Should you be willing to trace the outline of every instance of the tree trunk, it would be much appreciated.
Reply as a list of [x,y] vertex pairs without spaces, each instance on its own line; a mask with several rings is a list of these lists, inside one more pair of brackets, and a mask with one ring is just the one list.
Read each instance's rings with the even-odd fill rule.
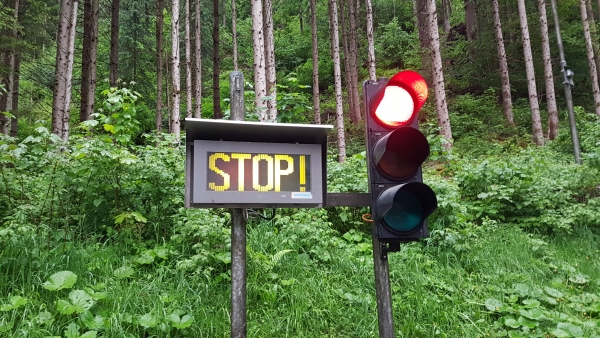
[[350,80],[351,86],[352,96],[354,111],[353,110],[354,115],[352,119],[353,123],[357,124],[362,120],[358,86],[358,49],[357,36],[356,13],[356,6],[353,0],[347,0],[350,35],[349,33],[350,61],[350,69],[349,73],[351,78]]
[[[8,74],[6,84],[6,91],[5,95],[6,99],[4,102],[6,106],[0,107],[0,113],[3,111],[16,113],[13,107],[13,95],[15,88],[14,84],[16,75],[16,64],[17,54],[16,50],[13,46],[8,52],[7,57]],[[19,14],[19,10],[20,4],[19,0],[14,0],[13,7],[14,11],[13,16],[14,20],[12,32],[9,34],[14,44],[18,38]],[[11,119],[7,116],[3,116],[0,120],[0,132],[6,135],[10,135]]]
[[201,19],[200,4],[200,0],[195,0],[195,18],[196,16],[195,25],[195,71],[196,69],[195,78],[195,97],[194,118],[201,118],[202,102],[202,85],[201,50]]
[[163,48],[164,41],[164,29],[163,31],[164,24],[164,0],[157,0],[156,32],[156,40],[157,60],[156,64],[157,72],[157,89],[156,112],[156,129],[157,133],[162,133],[162,121],[163,117],[162,113],[163,109],[163,59],[164,47]]
[[595,105],[595,110],[596,114],[600,117],[600,89],[598,83],[598,78],[597,71],[594,58],[594,52],[591,37],[586,6],[585,4],[585,0],[580,0],[580,10],[581,14],[585,40],[588,60],[590,72],[590,76],[592,84],[593,94]]
[[421,74],[423,74],[426,79],[431,79],[432,74],[430,38],[429,33],[428,4],[429,0],[417,0],[413,2],[416,18],[419,35],[421,64]]
[[255,100],[256,108],[259,115],[259,121],[263,122],[268,119],[267,112],[267,106],[264,97],[267,96],[266,87],[265,51],[265,45],[264,40],[262,4],[261,0],[251,0],[252,22],[252,31],[254,55],[254,78]]
[[180,66],[179,33],[180,22],[179,9],[179,0],[173,0],[172,3],[171,33],[172,53],[171,57],[172,67],[171,77],[172,79],[172,102],[170,131],[175,135],[176,140],[180,140],[180,96],[181,92],[180,87]]
[[59,23],[57,38],[57,50],[55,72],[55,82],[53,94],[52,125],[52,132],[62,138],[64,134],[64,127],[65,109],[68,95],[71,95],[67,91],[67,77],[69,58],[70,27],[72,23],[72,15],[74,4],[74,0],[61,0]]
[[81,95],[80,122],[89,120],[94,111],[96,82],[96,66],[98,38],[99,0],[84,0],[84,25],[83,42],[81,80]]
[[595,58],[596,68],[599,78],[600,76],[600,47],[598,43],[598,36],[595,22],[593,14],[594,13],[591,4],[591,0],[586,0],[586,10],[588,15],[588,19],[590,30],[590,34]]
[[238,72],[238,59],[237,32],[237,28],[236,24],[237,16],[236,9],[235,0],[231,0],[232,14],[232,26],[233,48],[233,62],[234,70]]
[[448,142],[444,145],[448,148],[452,147],[452,140],[453,140],[446,99],[445,90],[443,67],[440,50],[440,43],[437,19],[435,0],[428,0],[428,30],[430,38],[432,68],[434,79],[433,84],[435,95],[436,108],[438,120],[438,125],[440,129],[440,135],[444,136]]
[[373,12],[372,7],[371,0],[365,0],[366,7],[367,23],[367,37],[368,49],[369,79],[375,82],[376,78],[376,66],[374,44],[374,39],[373,16]]
[[63,120],[63,133],[62,137],[64,141],[67,141],[69,137],[70,127],[70,114],[71,96],[73,69],[74,53],[77,17],[78,1],[74,0],[72,8],[72,12],[71,23],[69,31],[69,36],[68,59],[66,77],[66,91],[64,111]]
[[213,84],[213,103],[214,119],[222,119],[223,116],[220,105],[220,85],[219,81],[220,69],[220,57],[219,53],[220,41],[219,42],[220,36],[220,21],[219,4],[219,0],[213,0],[213,36],[212,34],[213,42],[213,72],[212,76]]
[[527,15],[524,0],[518,0],[518,9],[521,29],[527,78],[529,97],[532,120],[532,124],[534,143],[540,146],[544,144],[543,133],[539,108],[536,84],[535,80],[534,67],[531,48],[527,19]]
[[545,0],[538,0],[538,9],[540,16],[541,42],[542,42],[542,54],[544,66],[546,96],[548,116],[548,139],[553,140],[557,137],[558,123],[558,110],[555,95],[554,82],[550,48],[546,7]]
[[508,69],[506,53],[505,49],[499,10],[498,0],[492,0],[494,22],[494,26],[499,65],[500,74],[502,85],[502,90],[503,110],[505,118],[510,126],[515,126],[512,110],[512,105],[511,88]]
[[118,87],[118,61],[119,45],[118,41],[119,33],[119,7],[120,5],[119,0],[112,0],[111,5],[111,26],[110,49],[110,64],[109,83],[111,87]]
[[318,38],[317,34],[318,30],[316,8],[316,0],[310,0],[312,22],[312,53],[313,57],[312,61],[313,69],[313,94],[314,124],[321,124],[320,111],[320,103],[319,80],[319,63],[318,42]]
[[16,138],[18,134],[18,127],[19,105],[19,93],[20,77],[21,55],[17,53],[15,56],[14,67],[14,74],[12,96],[12,110],[14,117],[10,119],[10,136]]
[[264,20],[263,22],[264,26],[265,48],[266,72],[266,86],[267,96],[271,98],[267,102],[267,110],[268,120],[274,122],[276,121],[277,114],[276,91],[276,73],[275,64],[274,41],[273,25],[272,0],[264,0],[264,12],[263,10]]
[[336,121],[338,145],[338,158],[339,162],[345,162],[346,156],[345,134],[344,125],[342,94],[341,81],[341,73],[339,49],[338,15],[337,12],[337,0],[330,0],[331,6],[330,16],[332,23],[333,34],[332,35],[333,39],[332,41],[333,51],[335,91],[336,111]]
[[477,31],[476,22],[476,15],[475,0],[464,0],[465,16],[465,20],[467,39],[469,41],[475,40]]
[[450,0],[442,0],[442,19],[444,31],[447,35],[450,30],[451,5]]
[[192,115],[192,73],[191,50],[191,30],[190,7],[189,0],[185,0],[185,37],[186,77],[186,117],[191,119]]
[[355,102],[353,98],[354,92],[352,88],[351,62],[349,40],[348,36],[349,34],[347,27],[347,15],[346,7],[348,7],[344,5],[344,0],[341,0],[339,7],[339,21],[341,25],[342,42],[344,67],[344,75],[343,77],[346,83],[346,87],[348,106],[348,110],[351,121],[354,124],[358,124],[359,120],[355,120],[356,116],[355,110],[358,108],[354,106],[354,102]]

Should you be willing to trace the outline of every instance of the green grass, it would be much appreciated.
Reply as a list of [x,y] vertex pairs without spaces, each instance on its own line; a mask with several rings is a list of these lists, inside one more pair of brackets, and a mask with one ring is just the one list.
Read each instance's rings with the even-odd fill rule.
[[[396,337],[507,337],[512,328],[502,324],[501,318],[513,310],[492,311],[485,307],[490,298],[509,304],[510,296],[519,295],[514,307],[522,311],[523,300],[530,298],[543,299],[536,291],[548,287],[564,293],[565,301],[555,306],[542,303],[539,308],[559,311],[570,319],[539,321],[537,333],[529,332],[526,336],[551,337],[546,333],[555,329],[559,322],[592,321],[599,325],[597,313],[591,315],[578,311],[576,297],[599,293],[600,269],[598,255],[598,236],[584,230],[562,237],[543,238],[506,225],[491,224],[471,232],[471,236],[460,240],[461,245],[448,246],[443,241],[426,244],[415,243],[404,245],[401,252],[391,254],[389,261]],[[115,244],[78,243],[51,247],[38,244],[37,251],[22,245],[1,249],[0,282],[0,300],[7,305],[10,296],[26,296],[28,303],[18,308],[0,312],[0,323],[13,322],[13,328],[3,333],[7,337],[41,337],[62,335],[70,323],[77,323],[82,333],[88,330],[77,314],[64,315],[57,312],[57,299],[66,299],[70,290],[48,291],[41,286],[52,273],[69,269],[79,277],[73,289],[92,288],[107,295],[89,310],[104,319],[104,324],[97,331],[101,337],[229,337],[230,285],[228,268],[208,274],[202,269],[187,273],[175,265],[182,248],[173,247],[170,258],[145,265],[135,264],[131,248]],[[321,248],[331,258],[325,259],[309,245],[294,247],[290,241],[297,225],[272,222],[253,222],[248,227],[248,337],[376,337],[378,332],[371,251],[359,251],[360,244],[369,243],[371,239],[366,234],[356,243],[337,236],[322,239]],[[193,324],[185,329],[175,329],[166,318],[173,313],[193,315]],[[134,266],[135,273],[128,278],[116,278],[113,271],[124,265]],[[156,326],[144,328],[139,317],[147,313],[156,318]],[[572,283],[568,278],[582,273],[588,277],[584,283]],[[51,322],[41,323],[38,317],[46,310],[51,316]],[[586,328],[584,337],[598,335],[598,328]],[[598,298],[592,305],[599,306]]]

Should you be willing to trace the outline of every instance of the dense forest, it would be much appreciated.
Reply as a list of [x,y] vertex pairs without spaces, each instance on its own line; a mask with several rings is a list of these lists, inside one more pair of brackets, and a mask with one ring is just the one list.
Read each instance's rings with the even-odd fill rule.
[[[185,208],[185,118],[230,119],[230,73],[235,70],[244,73],[245,120],[269,123],[329,124],[335,127],[328,137],[327,182],[328,192],[368,192],[362,83],[409,69],[421,73],[429,85],[429,97],[417,119],[432,152],[423,166],[423,179],[437,195],[438,208],[428,219],[430,236],[388,255],[395,337],[600,337],[600,0],[352,0],[152,1],[130,0],[1,0],[0,11],[0,337],[225,337],[230,335],[231,295],[231,210]],[[363,220],[369,207],[277,208],[267,220],[260,210],[247,210],[248,337],[378,337],[377,310],[370,225]]]

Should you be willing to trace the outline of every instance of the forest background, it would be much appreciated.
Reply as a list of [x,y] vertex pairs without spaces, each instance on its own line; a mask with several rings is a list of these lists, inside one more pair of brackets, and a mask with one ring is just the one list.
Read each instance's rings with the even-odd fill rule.
[[[555,28],[549,4],[542,0],[344,1],[236,1],[154,2],[132,0],[86,1],[3,0],[0,9],[0,111],[0,337],[221,337],[229,335],[230,245],[230,215],[226,209],[184,209],[183,117],[228,118],[229,74],[236,68],[246,75],[246,120],[335,124],[329,140],[328,183],[330,192],[368,191],[360,83],[369,78],[388,77],[405,68],[420,71],[432,87],[429,101],[419,113],[420,126],[430,142],[432,154],[424,166],[424,180],[437,193],[439,208],[429,219],[431,235],[426,241],[404,245],[401,252],[389,256],[396,336],[403,337],[600,337],[600,144],[597,23],[600,19],[600,3],[583,0],[562,0],[556,3],[566,60],[575,74],[572,87],[583,165],[574,165]],[[377,322],[370,232],[361,218],[369,209],[342,207],[319,209],[278,209],[274,220],[248,219],[248,335],[255,337],[377,337]]]

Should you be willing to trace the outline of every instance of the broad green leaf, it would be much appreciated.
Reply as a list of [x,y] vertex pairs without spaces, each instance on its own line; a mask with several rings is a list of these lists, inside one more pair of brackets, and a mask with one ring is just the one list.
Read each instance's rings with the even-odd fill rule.
[[563,293],[556,289],[548,287],[544,287],[544,291],[549,295],[555,298],[559,298],[563,297]]
[[516,293],[522,296],[526,296],[529,295],[530,289],[528,285],[520,283],[517,283],[513,285],[513,288]]
[[113,135],[116,132],[114,126],[110,124],[104,124],[104,129],[107,131],[112,133]]
[[96,338],[97,336],[97,331],[88,331],[86,332],[80,336],[78,337],[81,338]]
[[82,290],[74,290],[69,294],[69,298],[75,309],[76,313],[82,313],[87,310],[88,310],[94,305],[94,301],[90,295],[86,291]]
[[512,330],[508,332],[508,334],[509,338],[522,338],[524,337],[522,333],[518,331]]
[[79,336],[79,328],[75,323],[71,323],[64,332],[65,337],[68,338],[78,338]]
[[136,258],[136,262],[139,264],[152,264],[154,261],[154,256],[150,253],[147,251],[143,253],[138,257]]
[[537,321],[528,319],[522,316],[520,316],[518,320],[518,323],[531,329],[532,329],[539,325],[539,321],[538,323]]
[[59,299],[57,302],[57,311],[62,314],[69,315],[74,313],[75,311],[75,307],[69,302],[63,299]]
[[152,314],[151,313],[147,313],[138,317],[138,324],[146,328],[148,328],[155,327],[158,323],[158,318]]
[[113,273],[114,276],[119,279],[124,279],[132,276],[135,272],[135,271],[132,267],[128,266],[124,266],[115,270]]
[[49,277],[48,281],[44,282],[43,285],[44,288],[51,291],[58,291],[58,290],[71,288],[77,281],[77,275],[70,271],[62,271],[54,274]]
[[526,308],[534,308],[539,306],[540,304],[541,303],[537,300],[533,299],[527,299],[523,300],[523,303]]
[[174,327],[178,329],[184,329],[190,326],[193,322],[193,317],[190,315],[185,315],[182,317],[175,313],[172,313],[168,318],[172,325]]
[[219,253],[215,254],[215,258],[221,261],[226,264],[232,263],[231,262],[231,253],[228,251],[224,252],[217,252]]
[[43,325],[50,324],[53,322],[53,318],[51,313],[47,311],[43,311],[39,313],[38,314],[35,319],[37,323]]
[[486,308],[490,311],[498,311],[503,305],[503,303],[499,300],[492,298],[488,298],[487,300],[486,298],[485,304]]
[[0,332],[7,332],[13,328],[14,324],[14,322],[12,321],[7,321],[5,318],[1,317],[0,318]]
[[504,316],[503,319],[504,325],[513,328],[518,328],[521,326],[513,316]]
[[558,338],[566,338],[571,337],[573,336],[569,333],[561,329],[555,329],[550,331],[551,334]]
[[26,298],[19,296],[14,296],[10,297],[9,302],[8,304],[4,304],[0,307],[0,311],[9,311],[15,309],[24,305],[28,302],[27,298]]
[[102,329],[104,326],[104,317],[100,315],[98,315],[94,316],[89,310],[87,310],[81,314],[80,318],[85,326],[89,329],[93,329],[91,330],[98,329]]
[[580,326],[574,325],[570,323],[564,322],[557,324],[557,329],[558,329],[569,332],[573,337],[582,337],[583,335],[583,330]]

